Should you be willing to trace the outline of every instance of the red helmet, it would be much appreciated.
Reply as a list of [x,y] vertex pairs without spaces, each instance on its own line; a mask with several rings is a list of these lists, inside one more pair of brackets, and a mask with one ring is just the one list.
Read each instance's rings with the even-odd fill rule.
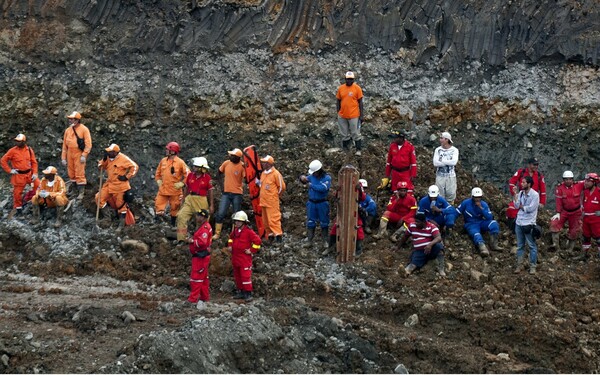
[[403,189],[408,189],[408,183],[405,181],[401,181],[397,183],[396,190]]
[[586,173],[585,179],[590,179],[588,180],[596,181],[600,180],[600,176],[596,173],[588,173],[587,175]]
[[173,152],[178,153],[180,152],[180,146],[175,142],[169,142],[166,147],[166,149]]

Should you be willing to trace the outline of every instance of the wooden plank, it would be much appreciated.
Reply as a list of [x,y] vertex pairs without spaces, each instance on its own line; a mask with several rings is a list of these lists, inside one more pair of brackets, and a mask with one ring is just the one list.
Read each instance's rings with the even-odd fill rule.
[[337,228],[336,234],[337,262],[342,263],[353,262],[355,257],[357,233],[358,215],[358,191],[355,186],[358,184],[359,174],[358,170],[352,165],[346,165],[339,170],[338,177],[338,185],[337,218],[336,222]]

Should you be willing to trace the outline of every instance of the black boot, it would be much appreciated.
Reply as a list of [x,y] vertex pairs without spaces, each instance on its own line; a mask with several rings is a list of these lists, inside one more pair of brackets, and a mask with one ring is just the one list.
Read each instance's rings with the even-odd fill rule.
[[307,236],[305,240],[304,239],[304,243],[303,247],[308,248],[312,247],[312,244],[315,232],[315,228],[307,228]]
[[241,293],[243,293],[243,297],[244,301],[249,302],[253,300],[252,293],[251,291],[245,291]]
[[362,240],[357,240],[356,242],[356,246],[355,257],[359,257],[362,253]]
[[244,292],[240,291],[242,290],[237,290],[235,294],[232,298],[235,299],[244,299]]
[[342,141],[342,146],[344,150],[349,150],[350,145],[351,141],[352,140],[348,140],[346,141]]
[[362,140],[356,140],[355,143],[356,150],[355,155],[357,156],[361,156],[362,144]]
[[172,227],[176,227],[176,221],[177,217],[175,216],[171,216],[170,221]]

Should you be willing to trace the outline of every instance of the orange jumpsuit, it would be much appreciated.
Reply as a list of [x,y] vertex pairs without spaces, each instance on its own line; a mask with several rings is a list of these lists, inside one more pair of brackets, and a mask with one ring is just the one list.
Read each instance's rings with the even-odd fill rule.
[[[92,147],[92,141],[89,129],[84,124],[78,124],[76,128],[72,126],[68,127],[64,132],[62,150],[61,159],[67,161],[67,167],[69,179],[72,182],[76,182],[77,185],[85,185],[87,182],[85,172],[86,163],[81,163],[81,156],[83,156],[87,159]],[[79,149],[75,132],[79,138],[83,138],[85,142],[85,146],[84,150]]]
[[275,236],[282,235],[280,204],[280,195],[286,190],[286,185],[279,171],[278,171],[273,167],[267,171],[263,171],[260,180],[260,205],[262,208],[262,219],[265,226],[265,236]]
[[39,179],[32,180],[32,175],[38,175],[38,164],[33,149],[28,146],[21,148],[16,146],[13,147],[1,158],[0,163],[4,171],[11,174],[11,169],[15,169],[20,173],[11,175],[11,179],[10,181],[13,186],[13,209],[22,209],[23,203],[23,192],[27,184],[31,184],[33,181],[33,189],[36,190],[39,185]]
[[[107,200],[111,200],[115,203],[113,208],[121,214],[125,214],[127,210],[124,199],[124,193],[131,189],[129,179],[136,175],[139,169],[138,165],[131,159],[123,153],[119,153],[113,160],[108,159],[99,161],[99,167],[107,172],[108,177],[101,190],[98,204],[102,208],[107,204]],[[127,177],[128,181],[120,181],[117,177],[122,176]],[[98,201],[98,194],[95,199]]]
[[[52,183],[45,178],[42,178],[39,186],[32,200],[33,205],[45,205],[50,208],[61,206],[66,206],[68,203],[68,199],[66,193],[66,188],[64,180],[60,176],[56,175]],[[43,190],[47,191],[49,194],[46,198],[42,198],[39,193]]]
[[178,182],[184,183],[186,177],[189,172],[189,169],[183,160],[176,155],[172,160],[165,156],[160,162],[156,170],[155,177],[156,181],[161,180],[162,184],[159,188],[155,201],[155,210],[157,215],[164,215],[167,202],[170,206],[170,217],[176,217],[181,205],[182,197],[182,187],[177,188],[173,185]]

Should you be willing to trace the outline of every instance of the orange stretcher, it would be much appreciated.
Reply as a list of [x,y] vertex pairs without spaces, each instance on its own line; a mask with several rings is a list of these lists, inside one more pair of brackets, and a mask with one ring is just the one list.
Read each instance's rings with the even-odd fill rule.
[[256,185],[255,178],[259,178],[262,171],[260,160],[255,145],[251,145],[243,149],[243,158],[245,166],[245,176],[248,187],[258,235],[263,239],[265,232],[262,220],[262,209],[260,206],[260,187]]

